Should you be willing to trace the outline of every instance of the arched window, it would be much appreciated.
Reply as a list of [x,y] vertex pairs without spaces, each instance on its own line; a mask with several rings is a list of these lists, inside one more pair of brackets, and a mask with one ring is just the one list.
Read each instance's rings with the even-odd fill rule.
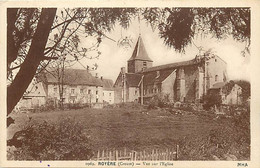
[[215,75],[215,81],[218,81],[218,75]]

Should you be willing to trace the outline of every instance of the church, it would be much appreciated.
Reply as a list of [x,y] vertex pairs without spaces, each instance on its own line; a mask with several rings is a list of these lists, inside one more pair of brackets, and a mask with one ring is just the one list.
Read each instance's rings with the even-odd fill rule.
[[178,62],[157,66],[153,66],[153,61],[149,56],[145,48],[145,46],[141,36],[139,36],[131,57],[127,62],[127,69],[123,66],[114,84],[115,103],[132,102],[137,102],[144,103],[150,100],[154,95],[161,94],[167,95],[170,102],[182,102],[193,103],[202,101],[203,95],[207,94],[208,90],[218,83],[226,83],[228,79],[226,70],[227,66],[226,62],[219,57],[215,55],[206,54],[194,56],[193,59],[186,61]]

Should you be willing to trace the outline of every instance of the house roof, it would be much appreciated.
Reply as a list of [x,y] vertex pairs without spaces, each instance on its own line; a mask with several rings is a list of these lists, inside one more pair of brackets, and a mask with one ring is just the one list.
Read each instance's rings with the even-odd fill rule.
[[23,96],[26,97],[45,97],[46,95],[46,91],[45,91],[43,86],[42,83],[38,83],[34,84],[35,83],[30,83],[30,84],[27,89]]
[[[65,69],[64,72],[64,84],[71,85],[84,85],[99,86],[103,86],[103,83],[100,78],[97,78],[95,77],[90,73],[86,70],[76,69]],[[58,77],[56,77],[54,73],[52,71],[52,74],[48,73],[44,73],[44,74],[45,75],[41,76],[41,80],[42,80],[47,83],[58,83]],[[54,75],[52,75],[53,73]]]
[[198,62],[194,59],[191,60],[179,62],[168,64],[163,65],[159,66],[157,66],[145,69],[144,72],[144,73],[154,71],[163,70],[170,69],[174,69],[178,67],[185,66],[194,65],[200,63]]
[[149,57],[146,50],[142,39],[140,35],[138,39],[132,55],[130,59],[127,61],[137,60],[141,60],[153,62]]
[[139,84],[142,78],[142,74],[128,73],[126,73],[126,79],[129,86],[130,87],[138,87]]
[[144,78],[144,85],[152,85],[156,82],[160,83],[164,81],[175,69],[170,69],[166,70],[160,70],[159,73],[159,77],[157,78],[156,79],[157,75],[157,71],[152,71],[148,73],[145,73]]
[[110,79],[102,79],[103,87],[104,90],[113,90],[113,81]]
[[226,84],[226,82],[220,82],[213,84],[213,86],[209,89],[218,89],[224,87]]

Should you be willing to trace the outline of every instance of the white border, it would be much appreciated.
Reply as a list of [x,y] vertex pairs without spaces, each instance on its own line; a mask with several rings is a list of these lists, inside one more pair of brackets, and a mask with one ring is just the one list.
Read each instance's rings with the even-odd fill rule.
[[[260,102],[259,104],[260,96],[259,92],[260,82],[259,76],[260,72],[260,0],[228,0],[216,0],[207,2],[204,0],[179,0],[175,1],[167,0],[159,0],[155,1],[141,0],[135,2],[128,0],[113,0],[91,1],[59,1],[55,0],[51,1],[46,1],[40,0],[38,1],[0,1],[0,24],[1,28],[0,35],[0,52],[1,50],[0,59],[0,105],[1,109],[0,126],[1,131],[0,134],[0,167],[47,167],[47,163],[54,167],[89,167],[84,164],[90,161],[43,161],[42,163],[35,161],[7,161],[6,158],[6,87],[6,9],[9,7],[81,7],[154,7],[209,7],[251,7],[251,62],[250,68],[251,74],[251,115],[251,161],[173,161],[175,167],[185,168],[190,167],[208,168],[209,167],[227,168],[238,167],[237,163],[247,163],[249,167],[256,168],[260,168],[260,117]],[[152,167],[150,166],[134,166],[137,167]]]

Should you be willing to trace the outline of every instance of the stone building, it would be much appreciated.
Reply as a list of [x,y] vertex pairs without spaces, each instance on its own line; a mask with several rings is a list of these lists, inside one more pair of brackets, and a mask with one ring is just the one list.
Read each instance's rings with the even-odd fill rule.
[[23,108],[36,108],[40,106],[45,105],[48,101],[52,104],[57,107],[60,101],[63,101],[64,104],[73,104],[77,103],[82,104],[88,104],[94,107],[99,108],[103,107],[103,103],[107,101],[110,105],[114,103],[114,98],[113,81],[109,79],[99,78],[97,75],[93,76],[88,70],[74,69],[64,69],[63,90],[62,100],[60,94],[62,91],[62,86],[61,82],[58,82],[58,78],[53,73],[49,73],[45,72],[40,75],[36,84],[31,83],[29,87],[23,97],[18,104],[17,108],[25,107]]
[[[93,103],[103,103],[103,84],[101,79],[96,76],[94,76],[86,70],[76,69],[65,69],[64,73],[63,86],[63,97],[62,99],[63,103],[82,103],[80,104],[88,103],[92,104]],[[41,82],[42,82],[45,88],[47,95],[46,99],[53,99],[56,101],[61,101],[60,98],[60,94],[62,86],[61,83],[58,82],[57,77],[49,73],[45,73],[41,78]]]
[[33,85],[34,84],[30,84],[27,90],[24,94],[20,101],[18,103],[16,107],[17,110],[21,110],[21,108],[25,108],[30,109],[37,108],[43,105],[45,105],[46,101],[46,96],[47,96],[42,83],[40,82]]
[[167,64],[159,66],[153,66],[153,62],[148,55],[141,37],[139,36],[132,55],[128,62],[127,73],[125,67],[122,68],[114,85],[115,91],[115,103],[125,102],[142,101],[148,100],[157,94],[166,94],[171,102],[196,102],[201,100],[203,95],[216,83],[221,82],[227,82],[226,62],[216,55],[210,54],[205,54],[201,56],[196,56],[194,59],[186,61]]
[[227,105],[242,105],[242,87],[238,86],[240,85],[235,84],[231,86],[228,86],[228,83],[224,82],[220,82],[215,84],[209,90],[209,91],[211,95],[220,95],[221,99],[221,103]]

